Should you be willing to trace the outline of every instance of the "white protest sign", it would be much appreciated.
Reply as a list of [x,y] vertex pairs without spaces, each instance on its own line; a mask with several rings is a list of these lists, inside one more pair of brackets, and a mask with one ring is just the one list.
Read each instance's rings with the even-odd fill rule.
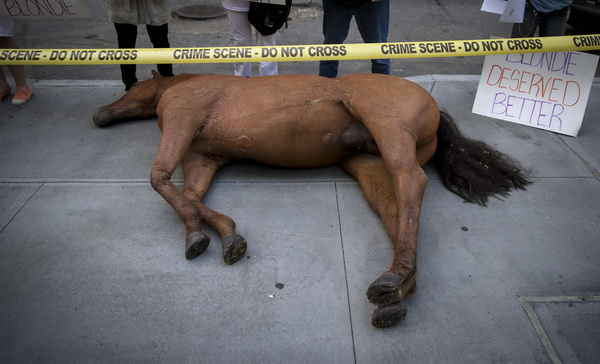
[[0,17],[17,18],[23,20],[52,19],[55,18],[59,19],[74,18],[90,18],[90,13],[89,8],[85,0],[38,0],[34,1],[28,0],[0,0]]
[[598,56],[580,52],[553,52],[545,53],[511,54],[486,56],[482,73],[472,111],[478,114],[576,137],[581,125],[598,61]]
[[524,18],[525,0],[508,0],[508,3],[505,8],[500,19],[501,22],[518,23],[522,23]]
[[504,22],[517,23],[522,23],[523,21],[525,5],[525,0],[484,0],[483,5],[482,3],[481,11],[493,13],[497,14],[501,14],[500,22]]

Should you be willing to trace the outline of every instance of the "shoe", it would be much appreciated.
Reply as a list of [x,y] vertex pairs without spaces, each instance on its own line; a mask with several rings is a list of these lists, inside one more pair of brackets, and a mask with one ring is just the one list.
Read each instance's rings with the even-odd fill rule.
[[31,99],[33,92],[32,88],[28,86],[26,90],[22,90],[18,89],[12,99],[12,105],[18,106],[27,103]]
[[11,90],[10,86],[6,86],[6,88],[1,92],[0,93],[0,100],[2,100],[12,94],[12,88]]

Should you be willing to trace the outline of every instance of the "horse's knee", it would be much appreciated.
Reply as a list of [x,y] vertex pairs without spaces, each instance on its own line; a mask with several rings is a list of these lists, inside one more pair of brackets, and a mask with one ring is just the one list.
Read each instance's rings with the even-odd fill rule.
[[172,174],[168,172],[163,170],[157,166],[153,166],[151,170],[150,181],[151,185],[155,191],[161,193],[164,189],[170,182]]

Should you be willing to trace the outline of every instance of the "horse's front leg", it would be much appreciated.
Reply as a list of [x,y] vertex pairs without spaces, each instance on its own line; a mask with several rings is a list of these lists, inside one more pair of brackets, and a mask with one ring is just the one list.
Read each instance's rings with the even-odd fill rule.
[[[209,225],[217,231],[221,238],[223,249],[223,258],[226,264],[232,264],[242,258],[247,248],[247,243],[243,237],[235,233],[235,222],[229,217],[211,209],[201,202],[217,170],[229,162],[227,159],[216,157],[210,157],[197,153],[189,152],[185,157],[183,166],[184,170],[185,189],[184,195],[197,206],[200,212],[201,220]],[[202,253],[202,251],[197,253],[192,245],[186,248],[186,256],[196,256]]]
[[186,228],[186,258],[193,259],[205,251],[211,239],[201,231],[200,225],[201,215],[197,206],[191,201],[172,183],[171,179],[174,171],[187,153],[196,130],[191,117],[188,118],[180,118],[179,122],[167,119],[163,120],[163,133],[157,157],[151,171],[150,181],[152,186],[172,207],[180,217]]

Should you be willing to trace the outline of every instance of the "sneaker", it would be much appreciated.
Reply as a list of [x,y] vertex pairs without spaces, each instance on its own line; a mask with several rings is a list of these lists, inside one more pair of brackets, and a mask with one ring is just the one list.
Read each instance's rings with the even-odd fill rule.
[[24,104],[30,100],[32,96],[33,92],[32,88],[28,86],[26,90],[20,90],[19,88],[15,94],[12,99],[12,105],[18,106]]
[[11,90],[10,86],[6,86],[6,88],[1,92],[0,93],[0,100],[2,100],[12,94],[12,88]]

